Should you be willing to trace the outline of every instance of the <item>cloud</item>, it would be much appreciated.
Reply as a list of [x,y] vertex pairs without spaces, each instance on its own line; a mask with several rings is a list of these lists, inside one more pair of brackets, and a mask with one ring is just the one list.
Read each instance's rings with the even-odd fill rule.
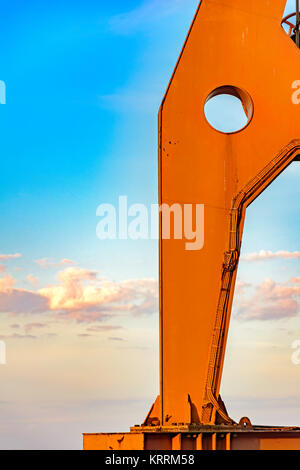
[[15,283],[16,282],[14,278],[10,275],[5,275],[4,277],[0,278],[0,291],[3,292],[8,292],[12,290]]
[[25,290],[18,289],[14,289],[8,292],[0,292],[0,312],[12,314],[29,314],[42,313],[48,311],[48,303],[46,298],[35,293],[30,292]]
[[298,285],[292,280],[284,284],[279,284],[271,279],[266,279],[261,285],[257,286],[254,295],[247,298],[241,296],[237,298],[237,303],[235,307],[235,316],[241,320],[258,320],[262,321],[271,320],[281,320],[297,316],[299,312],[300,306],[299,302],[300,298],[300,286]]
[[38,278],[37,278],[30,274],[31,275],[26,276],[26,281],[34,287],[36,287],[38,284]]
[[235,294],[243,294],[246,289],[252,286],[251,285],[250,283],[247,283],[239,279],[236,281],[235,290]]
[[242,257],[241,258],[242,261],[246,261],[248,262],[265,260],[276,259],[300,259],[300,252],[298,251],[293,252],[285,251],[279,251],[275,252],[262,250],[260,252],[256,253],[251,253],[246,255]]
[[6,266],[2,264],[0,264],[0,272],[5,272],[6,270]]
[[[12,314],[33,314],[38,313],[51,314],[60,319],[66,319],[89,323],[108,320],[114,316],[127,315],[149,315],[158,311],[158,296],[157,281],[152,279],[129,280],[117,282],[104,279],[98,279],[98,272],[86,269],[74,267],[70,267],[57,273],[58,284],[42,288],[36,291],[28,289],[20,289],[15,287],[16,281],[11,275],[4,275],[0,280],[0,312]],[[106,325],[106,332],[120,327]]]
[[122,283],[122,287],[127,291],[128,295],[135,299],[135,303],[132,305],[130,305],[130,310],[133,315],[148,314],[155,313],[158,309],[158,285],[156,280],[146,279],[141,279],[139,280],[134,280],[126,281]]
[[41,313],[48,310],[48,300],[44,297],[34,292],[28,290],[15,288],[14,286],[16,282],[14,278],[9,275],[7,275],[0,279],[0,312],[13,314],[32,313]]
[[124,328],[120,326],[106,325],[95,325],[90,327],[85,331],[92,332],[106,332],[118,330],[122,329]]
[[0,260],[5,260],[16,259],[21,257],[23,256],[19,253],[15,253],[17,254],[0,254]]
[[181,8],[187,9],[190,5],[194,10],[198,2],[195,0],[148,0],[142,2],[139,6],[132,10],[115,16],[110,20],[110,27],[112,31],[118,34],[128,34],[153,23],[158,21],[163,18],[179,13]]
[[52,261],[48,258],[45,258],[37,260],[34,262],[44,269],[56,267],[62,267],[68,265],[73,265],[77,264],[73,261],[68,259],[62,259],[62,260],[58,262],[54,262]]
[[36,322],[37,323],[29,323],[24,325],[24,329],[26,333],[30,332],[33,329],[42,329],[47,327],[48,325],[44,323],[40,323]]
[[151,314],[157,311],[157,281],[149,279],[117,282],[97,279],[97,272],[79,268],[69,268],[58,273],[57,277],[60,284],[41,289],[37,292],[42,296],[47,298],[49,303],[49,308],[53,311],[61,312],[64,316],[80,321],[90,322],[107,319],[116,314],[119,315],[124,313],[136,315],[141,314]]
[[96,280],[97,276],[97,272],[81,268],[67,268],[67,269],[59,273],[57,277],[62,283],[70,283],[78,281],[84,281],[89,280],[91,281]]
[[16,334],[17,333],[10,335],[2,335],[1,334],[0,339],[4,340],[2,339],[36,339],[37,337],[33,335],[28,335]]

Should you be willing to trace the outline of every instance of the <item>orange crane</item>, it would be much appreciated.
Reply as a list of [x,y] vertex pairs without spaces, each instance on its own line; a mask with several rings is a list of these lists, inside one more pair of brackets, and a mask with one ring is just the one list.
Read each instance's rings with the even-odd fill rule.
[[[84,434],[84,449],[200,449],[300,449],[300,428],[290,428],[253,426],[247,417],[236,423],[231,419],[220,396],[221,379],[246,211],[248,207],[300,153],[300,108],[293,99],[295,80],[300,79],[299,25],[299,1],[296,6],[296,14],[281,20],[287,0],[201,0],[159,111],[159,204],[205,204],[205,241],[202,250],[190,251],[185,249],[186,239],[163,239],[163,218],[161,214],[160,262],[160,393],[142,425],[134,427],[126,434]],[[208,123],[203,110],[207,101],[220,94],[228,94],[240,99],[247,117],[247,125],[237,132],[229,133],[219,132]],[[289,26],[289,32],[284,31],[282,24]]]

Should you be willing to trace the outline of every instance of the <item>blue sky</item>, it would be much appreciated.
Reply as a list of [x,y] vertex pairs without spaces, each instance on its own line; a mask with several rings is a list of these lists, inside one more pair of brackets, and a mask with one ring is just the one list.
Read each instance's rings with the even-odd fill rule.
[[[0,286],[1,336],[7,343],[7,366],[0,366],[1,391],[0,398],[0,440],[2,448],[81,448],[81,432],[127,431],[129,426],[142,421],[158,390],[158,340],[157,303],[158,251],[156,241],[99,241],[96,236],[96,209],[100,203],[117,203],[119,195],[127,195],[130,203],[150,204],[157,202],[157,116],[158,108],[197,6],[197,0],[73,1],[13,1],[1,1],[0,38],[2,46],[0,77],[7,85],[7,104],[0,107],[2,165],[0,179]],[[254,260],[242,259],[239,270],[240,297],[235,302],[224,375],[223,396],[234,419],[246,414],[265,424],[300,424],[300,414],[293,411],[298,398],[300,369],[290,363],[291,342],[300,338],[296,284],[289,281],[299,276],[300,257],[288,257],[290,252],[299,252],[300,200],[300,163],[292,165],[248,210],[242,256],[258,254]],[[281,376],[269,374],[275,360]],[[258,253],[262,250],[272,252],[272,256]],[[7,254],[21,255],[10,259]]]
[[[126,194],[132,202],[139,201],[149,203],[157,200],[156,137],[156,116],[159,105],[196,6],[196,2],[176,2],[179,6],[173,11],[168,1],[158,8],[158,2],[146,15],[140,2],[63,2],[33,2],[6,2],[1,22],[1,42],[6,45],[1,62],[2,79],[7,83],[7,106],[2,108],[2,151],[6,156],[1,179],[2,223],[1,244],[4,251],[17,250],[38,258],[47,250],[50,256],[75,257],[79,261],[101,264],[105,270],[110,270],[111,256],[119,256],[125,261],[110,274],[124,276],[132,275],[139,267],[136,263],[141,262],[148,275],[154,275],[156,268],[151,261],[157,254],[155,243],[149,243],[145,254],[144,245],[120,244],[102,248],[95,238],[95,210],[101,202],[116,202],[118,194]],[[132,15],[120,16],[132,10]],[[165,17],[172,17],[170,24]]]

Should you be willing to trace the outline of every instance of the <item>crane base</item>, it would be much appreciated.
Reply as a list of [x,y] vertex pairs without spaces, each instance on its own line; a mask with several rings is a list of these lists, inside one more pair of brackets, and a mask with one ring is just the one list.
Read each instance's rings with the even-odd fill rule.
[[186,426],[166,427],[150,427],[138,426],[131,428],[131,433],[91,434],[83,434],[83,450],[113,450],[117,451],[136,450],[170,451],[187,450],[193,451],[198,450],[208,451],[215,450],[300,450],[300,428],[256,426],[251,427],[227,426],[197,426],[190,425]]

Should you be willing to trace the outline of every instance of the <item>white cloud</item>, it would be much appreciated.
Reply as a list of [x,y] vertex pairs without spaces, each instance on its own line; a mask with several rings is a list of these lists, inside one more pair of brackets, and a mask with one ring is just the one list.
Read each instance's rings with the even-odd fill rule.
[[[11,275],[4,275],[0,280],[0,312],[14,314],[28,314],[45,313],[57,317],[90,323],[102,321],[113,316],[126,315],[142,315],[152,314],[158,311],[158,290],[157,281],[152,279],[129,280],[117,282],[97,278],[98,272],[76,267],[69,267],[57,274],[58,283],[37,290],[21,289],[15,287],[16,281]],[[35,284],[35,278],[29,275],[27,279]]]
[[77,264],[73,261],[68,259],[63,259],[58,262],[54,262],[48,258],[44,258],[37,260],[34,262],[44,269],[56,267],[60,267],[68,265],[73,265]]
[[0,260],[5,260],[16,259],[22,257],[22,254],[18,253],[14,253],[16,254],[0,254]]
[[300,259],[300,252],[298,251],[291,252],[287,251],[279,251],[275,252],[271,251],[261,250],[260,252],[247,254],[240,259],[243,261],[251,262],[254,261],[258,261],[276,259]]
[[125,313],[134,315],[141,314],[151,314],[157,311],[157,281],[149,279],[117,282],[97,279],[97,272],[87,270],[79,268],[69,268],[58,273],[58,279],[61,284],[40,289],[38,293],[49,300],[49,307],[52,311],[63,312],[64,316],[81,321],[91,322],[107,318],[115,314]]

